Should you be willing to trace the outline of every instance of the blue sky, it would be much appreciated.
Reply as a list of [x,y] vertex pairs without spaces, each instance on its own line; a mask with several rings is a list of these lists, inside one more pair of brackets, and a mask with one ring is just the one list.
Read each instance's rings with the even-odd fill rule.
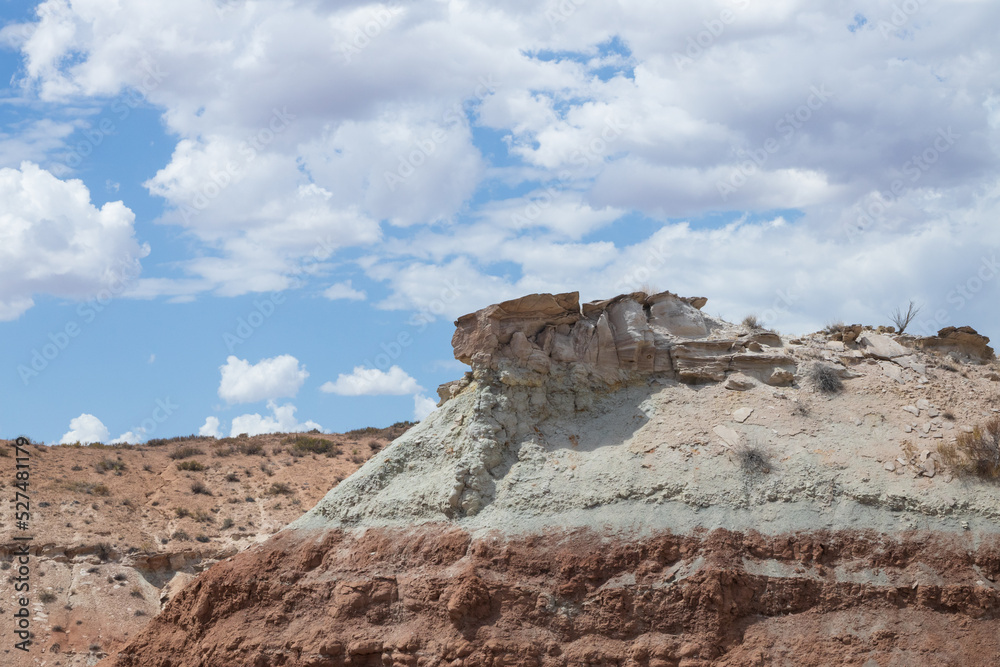
[[433,406],[436,386],[464,372],[451,353],[452,319],[491,303],[533,292],[579,291],[586,301],[646,286],[709,298],[707,310],[733,320],[753,311],[784,332],[814,331],[833,319],[884,324],[888,311],[912,298],[923,305],[917,332],[968,323],[989,336],[1000,330],[997,311],[1000,77],[994,31],[1000,8],[989,2],[963,3],[959,12],[935,3],[751,2],[483,2],[335,3],[214,0],[0,3],[0,341],[0,373],[5,375],[0,437],[29,436],[46,442],[124,439],[320,428],[333,431],[423,417]]

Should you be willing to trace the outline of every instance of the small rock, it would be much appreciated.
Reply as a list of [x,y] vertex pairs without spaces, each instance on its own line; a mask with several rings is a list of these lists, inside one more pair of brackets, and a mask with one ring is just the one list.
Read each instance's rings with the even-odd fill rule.
[[740,423],[744,423],[754,411],[753,408],[741,408],[734,411],[733,416],[734,420]]
[[897,464],[893,461],[888,461],[884,463],[884,469],[891,472],[895,470]]
[[884,375],[889,378],[901,384],[905,384],[906,381],[903,375],[902,369],[890,362],[886,361],[880,361],[879,365]]
[[919,399],[916,404],[916,407],[921,410],[930,410],[931,406],[930,402],[926,399]]
[[930,432],[932,426],[930,422],[925,422],[921,427],[922,433],[926,434]]
[[909,351],[904,347],[885,335],[871,334],[867,334],[859,338],[859,342],[865,346],[864,354],[871,357],[888,360],[907,355]]
[[794,380],[794,374],[788,370],[777,368],[772,373],[768,380],[768,384],[774,386],[788,386],[792,384]]
[[915,415],[915,416],[919,416],[920,412],[920,411],[917,407],[909,405],[905,406],[904,405],[902,409]]
[[929,408],[927,411],[927,416],[932,418],[936,417],[941,413],[935,408]]
[[727,378],[724,386],[726,389],[738,391],[745,391],[754,387],[756,383],[752,378],[741,373],[733,373]]
[[907,433],[911,433],[913,429],[912,428],[909,424],[908,424],[904,426],[904,432]]
[[713,428],[713,432],[730,448],[735,447],[739,444],[740,436],[735,430],[729,427],[721,425],[718,425]]

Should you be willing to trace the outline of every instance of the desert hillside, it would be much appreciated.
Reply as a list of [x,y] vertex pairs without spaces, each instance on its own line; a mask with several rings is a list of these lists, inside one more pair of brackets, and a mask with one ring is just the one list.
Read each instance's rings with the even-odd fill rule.
[[[281,434],[221,439],[190,437],[156,441],[143,445],[29,446],[31,469],[31,525],[33,562],[31,566],[34,646],[27,656],[5,644],[0,662],[5,665],[90,665],[136,634],[181,586],[215,563],[264,540],[314,504],[333,486],[410,426],[406,422],[386,429],[364,429],[346,434]],[[9,522],[0,532],[0,567],[7,571],[0,581],[0,605],[6,614],[14,597],[11,561],[17,529]],[[12,464],[10,442],[0,442],[0,466]],[[6,495],[12,493],[13,482],[5,475],[0,487]]]
[[707,665],[991,665],[1000,660],[1000,484],[1000,461],[989,456],[1000,444],[1000,371],[987,338],[968,328],[948,328],[931,337],[903,336],[888,328],[838,325],[810,335],[787,336],[746,323],[734,325],[702,314],[706,299],[639,293],[581,305],[574,294],[535,295],[485,308],[456,321],[455,356],[472,367],[463,379],[441,387],[441,407],[331,490],[313,508],[270,539],[219,564],[180,591],[151,623],[106,662],[121,667],[412,665],[635,665],[692,667]]

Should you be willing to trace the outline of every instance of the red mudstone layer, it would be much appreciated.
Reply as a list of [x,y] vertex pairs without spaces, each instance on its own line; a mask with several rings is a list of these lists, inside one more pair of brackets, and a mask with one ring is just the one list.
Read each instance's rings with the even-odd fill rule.
[[630,665],[660,667],[779,665],[1000,665],[1000,567],[1000,539],[973,541],[971,535],[901,534],[894,539],[875,533],[840,531],[768,536],[719,530],[686,536],[667,534],[628,539],[585,530],[508,538],[499,534],[475,538],[452,526],[426,526],[416,529],[371,529],[356,537],[337,530],[323,533],[287,532],[215,566],[176,596],[143,633],[102,664],[117,667],[292,667],[485,665]]

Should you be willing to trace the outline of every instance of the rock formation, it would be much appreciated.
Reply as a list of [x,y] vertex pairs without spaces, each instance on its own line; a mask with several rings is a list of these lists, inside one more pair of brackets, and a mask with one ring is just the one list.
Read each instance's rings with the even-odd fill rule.
[[1000,660],[1000,485],[952,474],[937,450],[1000,410],[1000,377],[987,340],[964,328],[922,339],[864,326],[794,338],[730,324],[701,313],[706,299],[636,293],[581,305],[572,293],[532,295],[485,308],[456,321],[455,356],[472,367],[465,377],[440,389],[441,407],[327,494],[315,507],[264,544],[218,564],[182,589],[143,633],[107,661],[116,667],[409,665],[670,665],[990,665]]

